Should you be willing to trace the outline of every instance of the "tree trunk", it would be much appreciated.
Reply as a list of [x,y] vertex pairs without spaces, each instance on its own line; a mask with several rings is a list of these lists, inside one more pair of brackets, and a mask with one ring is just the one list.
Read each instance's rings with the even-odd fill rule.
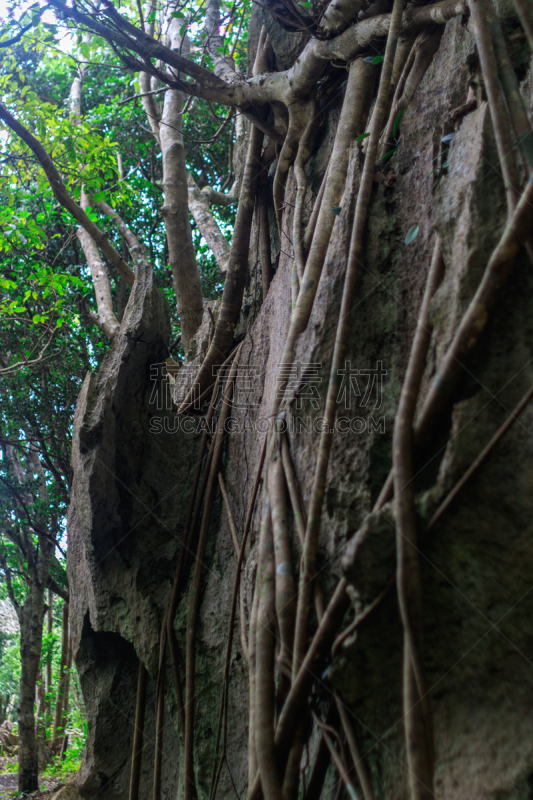
[[62,619],[62,645],[57,696],[55,710],[52,743],[52,750],[56,751],[60,746],[63,734],[64,722],[64,713],[66,697],[68,668],[69,635],[68,626],[68,604],[65,602],[63,606]]
[[42,669],[39,669],[36,690],[37,699],[36,712],[36,729],[38,756],[38,762],[39,772],[44,770],[46,762],[45,754],[46,736],[46,690],[44,676]]
[[38,678],[42,641],[42,630],[44,614],[44,585],[35,583],[30,588],[27,598],[19,612],[21,667],[18,734],[19,738],[19,758],[18,787],[20,792],[29,793],[38,790],[38,753],[35,720],[36,683]]
[[[47,658],[45,676],[46,701],[45,708],[46,726],[49,724],[52,704],[51,698],[52,684],[52,658],[51,653],[48,653]],[[51,589],[48,589],[47,629],[47,634],[49,637],[53,629],[53,593]]]
[[[180,317],[184,350],[188,350],[192,336],[196,333],[201,323],[203,314],[203,302],[201,285],[192,238],[189,216],[188,197],[188,184],[182,130],[182,114],[185,97],[183,93],[178,91],[166,91],[159,133],[162,151],[164,203],[162,210],[164,219],[169,250],[169,257]],[[169,32],[173,48],[179,45],[179,23],[177,19],[173,19],[170,25]]]
[[68,724],[70,682],[72,663],[72,646],[69,634],[69,639],[68,654],[64,696],[63,707],[63,737],[60,750],[62,759],[64,758],[68,745],[68,734],[65,732]]

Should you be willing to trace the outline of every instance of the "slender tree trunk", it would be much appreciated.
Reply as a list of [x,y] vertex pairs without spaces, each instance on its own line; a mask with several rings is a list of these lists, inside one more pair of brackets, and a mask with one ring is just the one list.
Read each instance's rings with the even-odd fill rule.
[[69,634],[68,658],[67,661],[67,667],[65,685],[65,691],[63,703],[63,737],[60,751],[62,759],[64,757],[68,746],[68,737],[66,730],[68,724],[70,679],[72,664],[72,648]]
[[40,773],[44,769],[45,765],[46,724],[46,690],[43,670],[39,668],[36,690],[37,699],[36,716],[36,729],[38,756],[38,765]]
[[53,731],[52,748],[55,752],[60,746],[63,732],[63,725],[64,707],[66,695],[67,680],[69,640],[68,631],[68,604],[65,602],[63,606],[62,619],[62,645],[57,697],[55,709]]
[[38,756],[35,721],[36,684],[38,676],[42,642],[42,633],[44,614],[44,585],[36,583],[31,586],[25,602],[20,609],[19,617],[21,636],[20,652],[21,656],[21,669],[18,729],[19,733],[19,758],[18,787],[20,792],[29,793],[38,790]]
[[[52,682],[52,660],[51,653],[47,653],[47,658],[45,676],[46,701],[45,708],[46,726],[49,724],[52,704],[51,700]],[[53,593],[51,589],[48,589],[48,597],[47,602],[48,606],[47,613],[47,634],[49,637],[53,629]]]

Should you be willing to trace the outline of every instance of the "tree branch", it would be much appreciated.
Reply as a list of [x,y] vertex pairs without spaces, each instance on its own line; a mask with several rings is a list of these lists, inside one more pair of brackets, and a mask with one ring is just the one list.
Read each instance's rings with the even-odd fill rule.
[[17,614],[18,618],[20,622],[20,617],[21,607],[17,600],[13,589],[11,569],[9,568],[5,554],[0,554],[0,564],[4,572],[6,579],[6,584],[8,592],[9,598]]
[[53,577],[49,574],[47,578],[46,588],[50,589],[53,593],[62,598],[65,602],[69,603],[69,591],[58,584]]
[[0,103],[0,117],[13,132],[22,139],[35,155],[42,167],[50,183],[53,193],[57,200],[80,224],[100,248],[109,261],[116,269],[129,286],[133,285],[134,275],[130,268],[115,249],[108,239],[89,218],[83,209],[79,207],[70,196],[51,157],[38,140],[19,122],[13,117],[4,105]]
[[198,187],[191,174],[187,171],[188,187],[188,201],[189,208],[201,233],[215,257],[218,266],[221,272],[226,272],[228,268],[230,250],[230,246],[218,225],[210,209],[209,195]]

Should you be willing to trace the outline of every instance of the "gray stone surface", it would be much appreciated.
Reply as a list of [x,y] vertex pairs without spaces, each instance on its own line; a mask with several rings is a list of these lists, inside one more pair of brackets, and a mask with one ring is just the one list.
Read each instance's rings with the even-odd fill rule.
[[[86,380],[78,405],[75,424],[73,501],[69,518],[69,578],[74,600],[71,608],[76,657],[90,721],[87,753],[78,782],[83,799],[116,800],[126,796],[138,660],[145,662],[151,676],[142,797],[148,797],[153,748],[153,705],[160,625],[168,600],[199,439],[193,433],[149,433],[155,415],[173,425],[174,413],[154,408],[152,370],[165,359],[168,325],[163,300],[146,275],[139,278],[118,337],[97,377]],[[446,276],[431,309],[434,331],[422,397],[472,295],[506,217],[490,119],[481,89],[472,34],[459,17],[447,25],[439,51],[402,122],[400,148],[390,163],[396,175],[392,187],[375,182],[350,327],[348,358],[354,369],[370,369],[380,360],[387,371],[380,406],[356,397],[346,416],[363,420],[361,433],[336,434],[330,462],[320,538],[319,565],[326,595],[338,582],[346,543],[361,527],[390,469],[392,426],[437,229],[443,237]],[[421,547],[425,624],[424,670],[434,713],[436,740],[436,783],[439,800],[525,800],[530,797],[533,771],[533,692],[531,620],[533,616],[532,409],[527,409]],[[450,421],[444,421],[433,451],[415,482],[421,525],[533,381],[533,279],[530,267],[522,256],[517,262],[469,367]],[[354,712],[358,736],[379,800],[403,800],[407,796],[401,708],[401,633],[394,591],[389,594],[337,656],[329,676]],[[240,376],[235,389],[244,402],[231,411],[235,426],[224,455],[224,471],[235,518],[241,529],[262,443],[259,422],[267,417],[290,315],[291,256],[282,248],[276,275],[261,309],[254,288],[256,241],[252,241],[247,313],[254,321],[242,351],[242,363],[254,366],[256,381]],[[198,638],[195,743],[200,796],[209,792],[235,558],[226,519],[216,502],[206,558]],[[325,266],[310,324],[297,345],[300,364],[318,364],[319,394],[324,401],[354,206],[347,200],[335,222],[332,250]],[[236,635],[231,670],[227,756],[231,776],[223,769],[217,797],[227,799],[246,789],[247,671]],[[377,534],[365,556],[375,573],[366,576],[362,563],[347,564],[354,599],[367,605],[395,568],[387,522],[382,519],[369,532]],[[316,460],[317,430],[298,430],[297,417],[314,419],[321,413],[307,399],[299,410],[295,399],[289,410],[291,448],[304,502],[308,506]],[[177,714],[171,690],[166,721],[165,797],[176,795],[180,739],[174,732]],[[450,113],[464,102],[469,83],[475,83],[479,107],[465,118],[449,152],[449,170],[439,174],[442,136],[451,130]],[[261,506],[259,502],[251,536],[252,548],[245,569],[246,610],[249,615]],[[319,144],[331,139],[339,108],[332,106],[316,139]],[[355,149],[351,159],[347,199],[359,181],[360,157]],[[175,630],[183,653],[187,598],[179,606]],[[319,180],[324,150],[319,148],[308,169]],[[526,74],[525,48],[516,45],[512,56]],[[417,223],[421,230],[413,245],[404,245],[405,234]],[[278,58],[293,58],[280,36],[275,42]],[[533,102],[531,70],[523,82],[529,105]],[[328,778],[329,795],[335,796],[335,779]]]

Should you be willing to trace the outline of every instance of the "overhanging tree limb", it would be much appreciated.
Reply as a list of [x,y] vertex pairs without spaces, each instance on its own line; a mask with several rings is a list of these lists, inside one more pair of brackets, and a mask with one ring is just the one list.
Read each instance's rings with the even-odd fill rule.
[[10,113],[4,105],[0,103],[0,117],[11,130],[24,141],[34,154],[42,167],[48,179],[56,199],[90,235],[106,257],[129,286],[134,284],[134,275],[131,269],[109,241],[107,237],[89,218],[83,209],[71,198],[51,157],[40,142],[17,120]]

